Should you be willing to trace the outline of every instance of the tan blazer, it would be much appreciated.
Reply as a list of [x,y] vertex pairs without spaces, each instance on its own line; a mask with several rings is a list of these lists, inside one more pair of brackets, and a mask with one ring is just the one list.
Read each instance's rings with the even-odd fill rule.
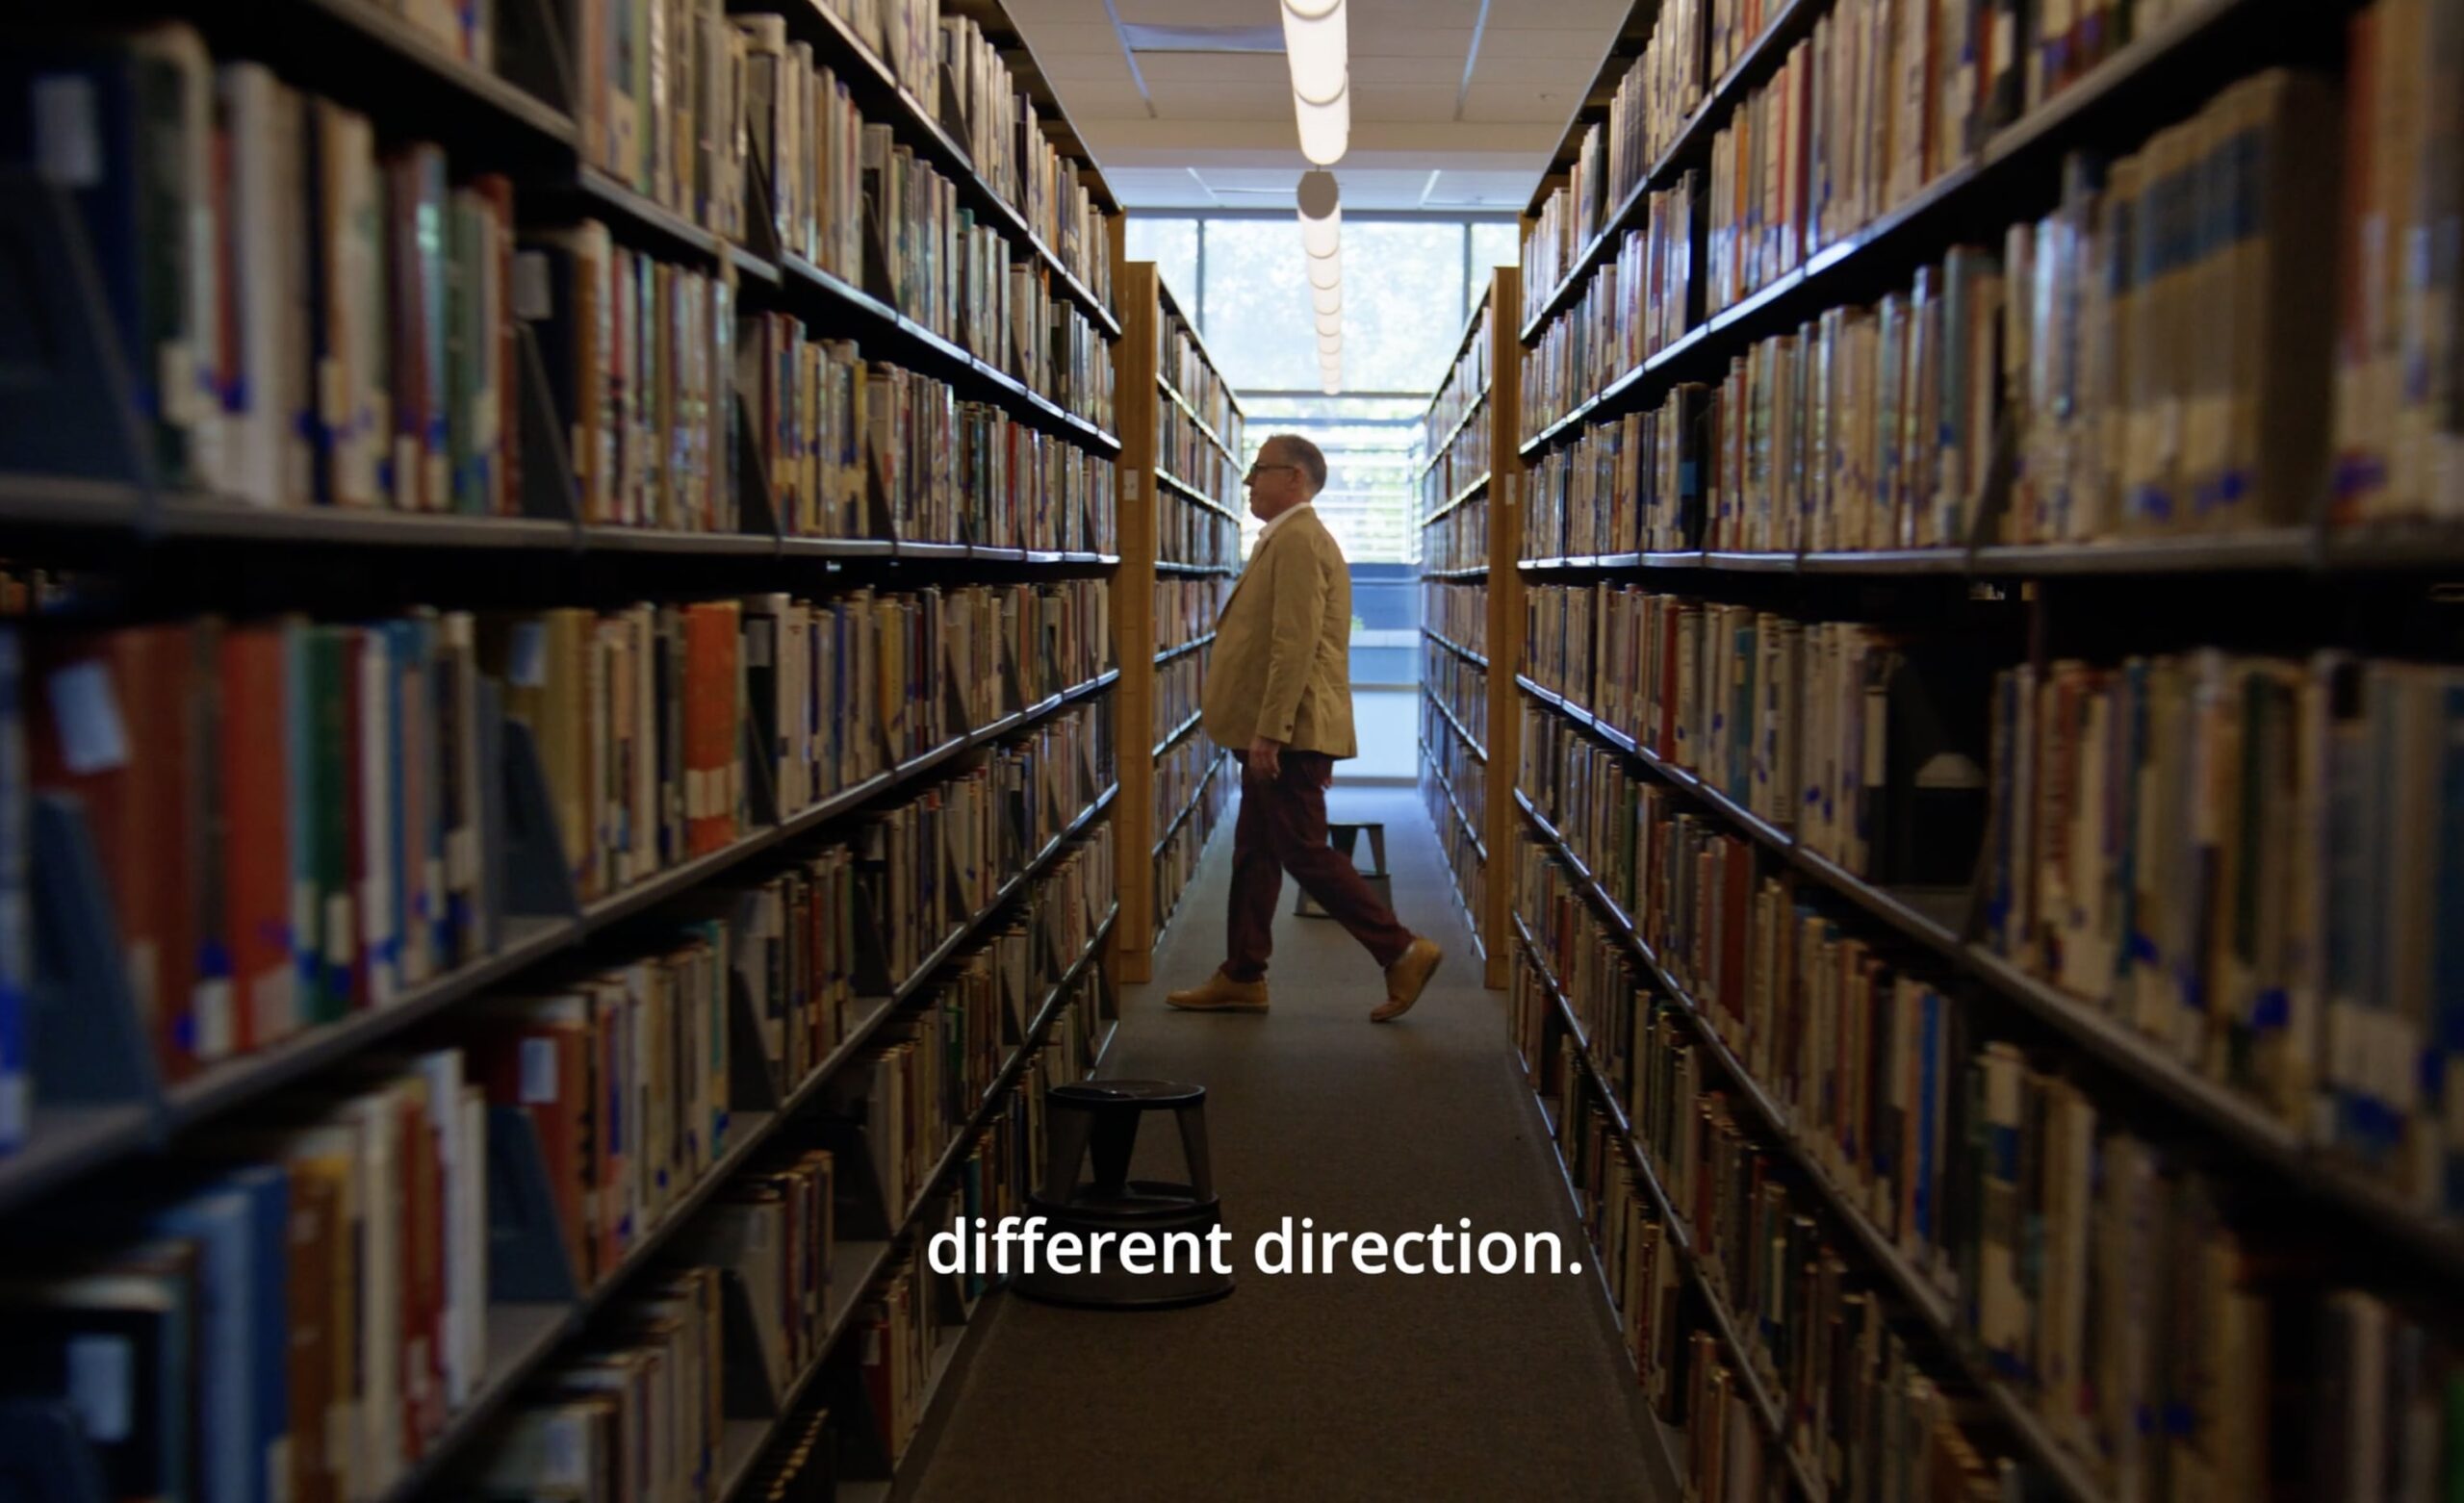
[[1348,650],[1351,618],[1351,591],[1348,565],[1339,546],[1311,506],[1284,518],[1256,548],[1221,611],[1202,690],[1203,730],[1226,749],[1245,750],[1261,734],[1296,750],[1322,752],[1338,759],[1357,756],[1349,679]]

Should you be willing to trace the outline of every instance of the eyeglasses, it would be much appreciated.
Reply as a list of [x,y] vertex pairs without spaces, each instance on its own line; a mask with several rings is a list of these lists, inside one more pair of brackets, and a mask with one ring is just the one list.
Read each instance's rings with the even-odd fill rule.
[[1245,476],[1245,482],[1256,480],[1263,473],[1275,471],[1297,471],[1300,467],[1291,464],[1260,464],[1251,465]]

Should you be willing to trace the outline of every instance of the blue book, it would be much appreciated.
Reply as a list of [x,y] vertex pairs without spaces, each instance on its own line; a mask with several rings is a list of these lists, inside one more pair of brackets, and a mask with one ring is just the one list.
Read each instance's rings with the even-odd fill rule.
[[0,1156],[23,1148],[30,1133],[35,1088],[31,1052],[34,958],[28,852],[31,843],[29,772],[24,735],[23,667],[19,636],[13,630],[0,629]]
[[2452,1118],[2444,1098],[2464,1086],[2458,1071],[2464,1071],[2464,678],[2450,673],[2440,688],[2442,728],[2437,814],[2438,821],[2431,1012],[2421,1066],[2422,1093],[2415,1130],[2446,1140],[2440,1144],[2437,1206],[2451,1215],[2464,1208],[2464,1148],[2441,1130]]
[[276,1454],[288,1428],[287,1177],[279,1167],[265,1165],[237,1170],[192,1197],[155,1213],[148,1233],[187,1240],[196,1246],[200,1311],[197,1365],[201,1497],[208,1503],[251,1503],[271,1496]]

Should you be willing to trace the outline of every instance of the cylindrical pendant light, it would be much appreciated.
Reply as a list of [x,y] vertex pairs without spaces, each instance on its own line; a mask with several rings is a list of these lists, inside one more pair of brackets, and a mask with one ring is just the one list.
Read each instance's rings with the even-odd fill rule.
[[1345,0],[1282,0],[1281,13],[1290,70],[1296,94],[1310,100],[1328,101],[1341,92],[1348,78],[1348,22]]
[[1339,249],[1341,216],[1338,185],[1332,173],[1320,169],[1304,173],[1298,185],[1297,205],[1305,250],[1315,259],[1334,256]]
[[1321,167],[1332,166],[1341,160],[1347,151],[1350,117],[1348,91],[1347,87],[1328,98],[1313,99],[1296,91],[1295,98],[1299,143],[1304,157]]
[[1332,314],[1321,313],[1316,316],[1316,326],[1318,333],[1322,336],[1333,335],[1339,338],[1341,333],[1341,315],[1339,311]]
[[1321,288],[1313,284],[1311,290],[1312,300],[1314,311],[1322,315],[1340,313],[1342,306],[1342,297],[1340,286]]
[[1309,281],[1313,288],[1321,290],[1335,290],[1341,287],[1341,258],[1338,254],[1322,258],[1306,257],[1306,263]]

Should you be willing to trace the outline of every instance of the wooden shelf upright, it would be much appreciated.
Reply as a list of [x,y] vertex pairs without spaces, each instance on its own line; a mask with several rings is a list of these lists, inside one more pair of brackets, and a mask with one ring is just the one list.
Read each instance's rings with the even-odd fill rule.
[[1229,757],[1207,742],[1195,717],[1215,617],[1241,565],[1239,481],[1245,461],[1242,408],[1153,263],[1116,261],[1116,285],[1125,333],[1115,348],[1119,434],[1119,566],[1115,576],[1116,645],[1121,671],[1116,726],[1121,795],[1117,827],[1120,917],[1115,935],[1120,981],[1151,980],[1152,954],[1204,849],[1217,831],[1230,793]]

